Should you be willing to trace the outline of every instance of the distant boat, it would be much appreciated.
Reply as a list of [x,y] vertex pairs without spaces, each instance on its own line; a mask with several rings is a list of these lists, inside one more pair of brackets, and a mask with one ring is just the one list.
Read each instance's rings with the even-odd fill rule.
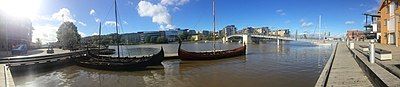
[[[147,66],[152,65],[160,65],[164,58],[164,52],[162,46],[159,52],[148,56],[136,56],[120,57],[119,41],[117,41],[117,57],[111,56],[104,56],[96,54],[90,51],[94,51],[88,49],[86,56],[86,58],[79,58],[75,59],[76,63],[81,66],[90,68],[108,70],[128,70],[144,68]],[[115,7],[115,14],[116,24],[118,24],[117,15],[117,4],[116,0],[114,1]],[[116,30],[116,39],[119,40],[118,27],[117,25],[115,26]]]
[[[178,57],[183,60],[205,60],[216,59],[227,58],[237,56],[245,55],[246,53],[246,45],[242,46],[238,48],[227,50],[215,50],[215,35],[213,36],[214,40],[213,45],[214,50],[209,51],[195,52],[191,52],[181,49],[182,42],[179,40]],[[213,25],[213,30],[215,33],[215,0],[213,0],[213,18],[214,16]]]

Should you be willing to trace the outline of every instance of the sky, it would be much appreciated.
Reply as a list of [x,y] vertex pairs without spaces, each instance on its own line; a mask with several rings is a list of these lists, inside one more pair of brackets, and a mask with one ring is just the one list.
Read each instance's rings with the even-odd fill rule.
[[[334,36],[344,36],[347,30],[364,30],[363,26],[365,23],[365,17],[362,13],[375,13],[380,4],[381,0],[216,0],[216,27],[218,31],[225,26],[233,24],[240,30],[246,27],[269,27],[273,30],[278,29],[290,29],[293,34],[296,30],[300,33],[317,31],[318,21],[318,17],[321,16],[321,27],[320,31],[330,32]],[[62,22],[67,21],[73,22],[78,28],[78,31],[83,37],[98,34],[98,29],[101,21],[102,27],[102,34],[106,34],[115,33],[114,0],[0,0],[0,8],[9,14],[21,17],[26,17],[30,19],[35,30],[33,32],[33,39],[40,38],[44,43],[57,41],[55,33]],[[117,0],[118,17],[118,26],[121,28],[120,33],[127,33],[145,31],[154,31],[171,29],[176,28],[186,28],[196,30],[212,30],[212,0]]]

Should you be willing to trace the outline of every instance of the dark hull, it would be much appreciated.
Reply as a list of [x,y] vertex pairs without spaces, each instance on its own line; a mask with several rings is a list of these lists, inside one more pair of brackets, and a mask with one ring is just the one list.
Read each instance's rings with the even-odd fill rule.
[[203,52],[190,52],[179,48],[178,51],[178,57],[183,60],[208,60],[217,59],[228,58],[238,56],[245,55],[246,51],[246,46],[243,46],[241,47],[229,50],[218,51],[212,52],[213,51]]
[[149,56],[133,57],[122,57],[118,58],[118,57],[105,56],[101,56],[94,54],[89,51],[88,52],[85,58],[79,58],[75,60],[77,64],[78,65],[84,67],[96,69],[109,70],[132,70],[143,69],[150,65],[157,65],[161,64],[162,60],[164,59],[164,55],[163,48],[161,48],[161,50],[157,53]]

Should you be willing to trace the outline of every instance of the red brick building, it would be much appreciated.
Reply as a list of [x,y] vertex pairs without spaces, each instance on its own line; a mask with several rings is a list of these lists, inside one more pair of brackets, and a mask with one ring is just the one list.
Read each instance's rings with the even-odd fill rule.
[[364,31],[356,30],[348,30],[346,36],[349,40],[357,40],[364,39],[366,37],[364,33]]

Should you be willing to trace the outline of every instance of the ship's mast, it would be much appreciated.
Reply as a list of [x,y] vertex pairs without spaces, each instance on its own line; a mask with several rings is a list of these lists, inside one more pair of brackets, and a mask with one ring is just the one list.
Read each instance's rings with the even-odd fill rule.
[[216,21],[215,14],[215,0],[213,0],[213,37],[214,35],[213,40],[214,40],[213,43],[213,51],[215,54],[215,43],[216,39],[215,30],[215,24],[216,26],[215,19]]
[[320,14],[319,19],[318,31],[318,35],[319,41],[321,38],[321,34],[320,30],[321,26],[321,16]]
[[115,0],[114,4],[116,5],[114,5],[115,9],[115,13],[114,11],[115,15],[115,22],[116,34],[116,38],[117,42],[116,40],[117,44],[117,49],[118,59],[120,56],[120,52],[119,39],[120,41],[119,37],[118,26],[117,27],[118,23],[117,10],[117,1]]

